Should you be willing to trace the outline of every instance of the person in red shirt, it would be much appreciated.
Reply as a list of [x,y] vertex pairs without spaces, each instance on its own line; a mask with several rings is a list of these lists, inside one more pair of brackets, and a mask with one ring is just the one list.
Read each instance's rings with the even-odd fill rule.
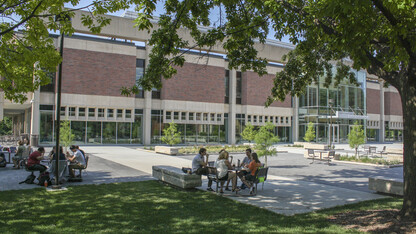
[[48,168],[45,166],[40,164],[40,162],[43,158],[43,153],[44,155],[45,151],[44,147],[39,147],[38,150],[30,154],[29,158],[27,162],[27,166],[29,170],[40,171],[40,175],[41,174]]

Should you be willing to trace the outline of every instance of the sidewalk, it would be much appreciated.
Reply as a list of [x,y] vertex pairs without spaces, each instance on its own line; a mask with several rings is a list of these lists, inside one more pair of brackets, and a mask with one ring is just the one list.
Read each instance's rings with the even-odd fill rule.
[[[234,200],[264,208],[280,214],[289,215],[314,211],[321,209],[368,200],[383,198],[383,196],[371,193],[311,182],[269,175],[262,191],[261,184],[259,184],[257,196],[253,197],[248,195],[248,190],[241,191],[238,195],[227,191],[224,196]],[[82,147],[87,153],[92,154],[87,172],[87,174],[83,174],[84,181],[80,183],[67,183],[67,186],[83,184],[93,184],[148,180],[153,179],[151,176],[153,165],[168,165],[178,167],[191,167],[191,160],[179,157],[156,154],[152,152],[125,147],[117,146],[86,146]],[[8,164],[8,168],[0,169],[0,177],[2,181],[0,185],[0,190],[27,189],[38,187],[37,185],[18,184],[18,182],[24,180],[29,173],[24,170],[12,170]],[[203,175],[203,185],[201,189],[205,190],[207,181]]]

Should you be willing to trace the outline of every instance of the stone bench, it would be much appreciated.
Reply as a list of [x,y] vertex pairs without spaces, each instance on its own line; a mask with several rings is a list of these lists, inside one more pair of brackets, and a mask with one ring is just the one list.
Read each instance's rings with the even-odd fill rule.
[[202,182],[201,177],[200,175],[190,174],[186,174],[179,168],[174,167],[170,166],[152,166],[152,176],[162,181],[184,189],[193,188],[202,186]]
[[374,191],[383,193],[388,194],[400,195],[403,196],[403,180],[399,179],[395,179],[382,177],[369,177],[369,189]]
[[155,149],[155,153],[158,153],[170,155],[177,155],[179,151],[179,148],[175,147],[163,146],[156,146]]

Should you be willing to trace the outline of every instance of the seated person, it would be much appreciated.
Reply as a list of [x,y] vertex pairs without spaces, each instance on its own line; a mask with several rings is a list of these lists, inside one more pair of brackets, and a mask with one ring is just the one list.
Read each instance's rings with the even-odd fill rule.
[[14,166],[13,167],[17,169],[20,169],[20,167],[19,163],[22,159],[23,161],[23,154],[26,149],[23,144],[23,141],[19,140],[18,142],[18,146],[17,151],[14,157],[12,157],[13,162]]
[[250,188],[250,193],[254,192],[253,191],[253,188],[249,181],[254,181],[256,178],[256,172],[258,168],[259,167],[261,166],[261,162],[259,161],[258,156],[255,152],[251,154],[252,160],[246,169],[249,173],[246,175],[240,177],[240,178],[245,185],[249,188]]
[[[64,153],[63,154],[63,150],[62,146],[60,146],[59,157],[58,161],[59,160],[66,160],[66,157]],[[55,152],[55,148],[56,148],[54,145],[52,152],[51,150],[51,155],[50,157],[51,161],[57,160],[55,158],[56,153]]]
[[6,167],[7,163],[6,158],[5,160],[5,156],[3,152],[0,152],[0,167]]
[[75,173],[74,169],[83,169],[86,167],[86,163],[84,157],[81,152],[81,151],[77,149],[75,145],[71,145],[70,149],[73,153],[72,157],[67,151],[67,153],[66,158],[70,161],[69,170],[70,175],[71,177],[75,177]]
[[[248,168],[248,166],[252,160],[251,156],[252,150],[249,148],[247,148],[245,152],[246,153],[246,157],[243,160],[241,164],[241,167],[244,168]],[[246,170],[241,170],[238,174],[238,175],[241,179],[241,177],[247,175],[249,172]],[[243,183],[242,182],[241,189],[245,189],[245,184]]]
[[45,151],[44,147],[39,147],[37,151],[35,151],[32,153],[30,155],[27,162],[27,167],[29,170],[40,171],[40,175],[41,174],[48,168],[45,166],[40,164],[41,160],[43,159],[43,155],[45,152]]
[[[221,150],[218,158],[215,162],[215,165],[214,165],[217,169],[218,179],[221,180],[221,186],[220,193],[223,193],[223,187],[225,180],[229,181],[232,180],[232,191],[236,191],[236,174],[233,172],[229,172],[227,171],[232,169],[232,167],[228,159],[229,158],[229,154],[226,150]],[[227,181],[227,185],[228,187],[228,183]]]
[[[206,153],[206,149],[205,148],[201,148],[199,151],[199,154],[196,155],[192,161],[192,173],[199,175],[206,175],[211,174],[211,171],[209,167],[208,166],[208,159],[209,155]],[[209,179],[208,184],[208,186],[207,190],[209,191],[213,191],[212,187],[211,189],[212,184],[212,180]],[[206,160],[204,163],[204,156],[206,156]]]

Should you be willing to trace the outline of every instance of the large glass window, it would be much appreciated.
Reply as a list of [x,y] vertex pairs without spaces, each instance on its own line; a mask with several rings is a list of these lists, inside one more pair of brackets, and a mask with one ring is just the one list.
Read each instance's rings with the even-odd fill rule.
[[308,90],[309,88],[308,97],[308,106],[313,107],[313,106],[317,106],[317,88],[313,87],[309,87]]
[[116,144],[116,123],[114,122],[103,122],[103,126],[102,133],[103,137],[102,138],[102,143],[105,144]]
[[135,115],[135,120],[133,124],[132,125],[132,143],[135,144],[141,144],[142,142],[142,115]]
[[87,144],[101,144],[101,122],[94,122],[90,121],[92,122],[87,122]]
[[198,124],[197,127],[197,143],[208,143],[209,141],[209,126],[205,124]]
[[161,137],[163,129],[163,111],[159,110],[152,110],[151,122],[151,143],[153,144],[157,144],[161,143]]
[[191,144],[197,143],[196,142],[196,126],[198,125],[190,124],[186,124],[185,129],[185,139],[186,143]]
[[118,122],[117,125],[117,144],[129,144],[130,142],[130,133],[131,123],[123,122]]
[[71,121],[71,133],[74,134],[74,143],[77,145],[81,144],[85,144],[86,125],[86,122],[84,121]]
[[41,111],[40,114],[40,131],[39,142],[43,144],[49,144],[54,142],[54,123],[54,112],[50,111]]

